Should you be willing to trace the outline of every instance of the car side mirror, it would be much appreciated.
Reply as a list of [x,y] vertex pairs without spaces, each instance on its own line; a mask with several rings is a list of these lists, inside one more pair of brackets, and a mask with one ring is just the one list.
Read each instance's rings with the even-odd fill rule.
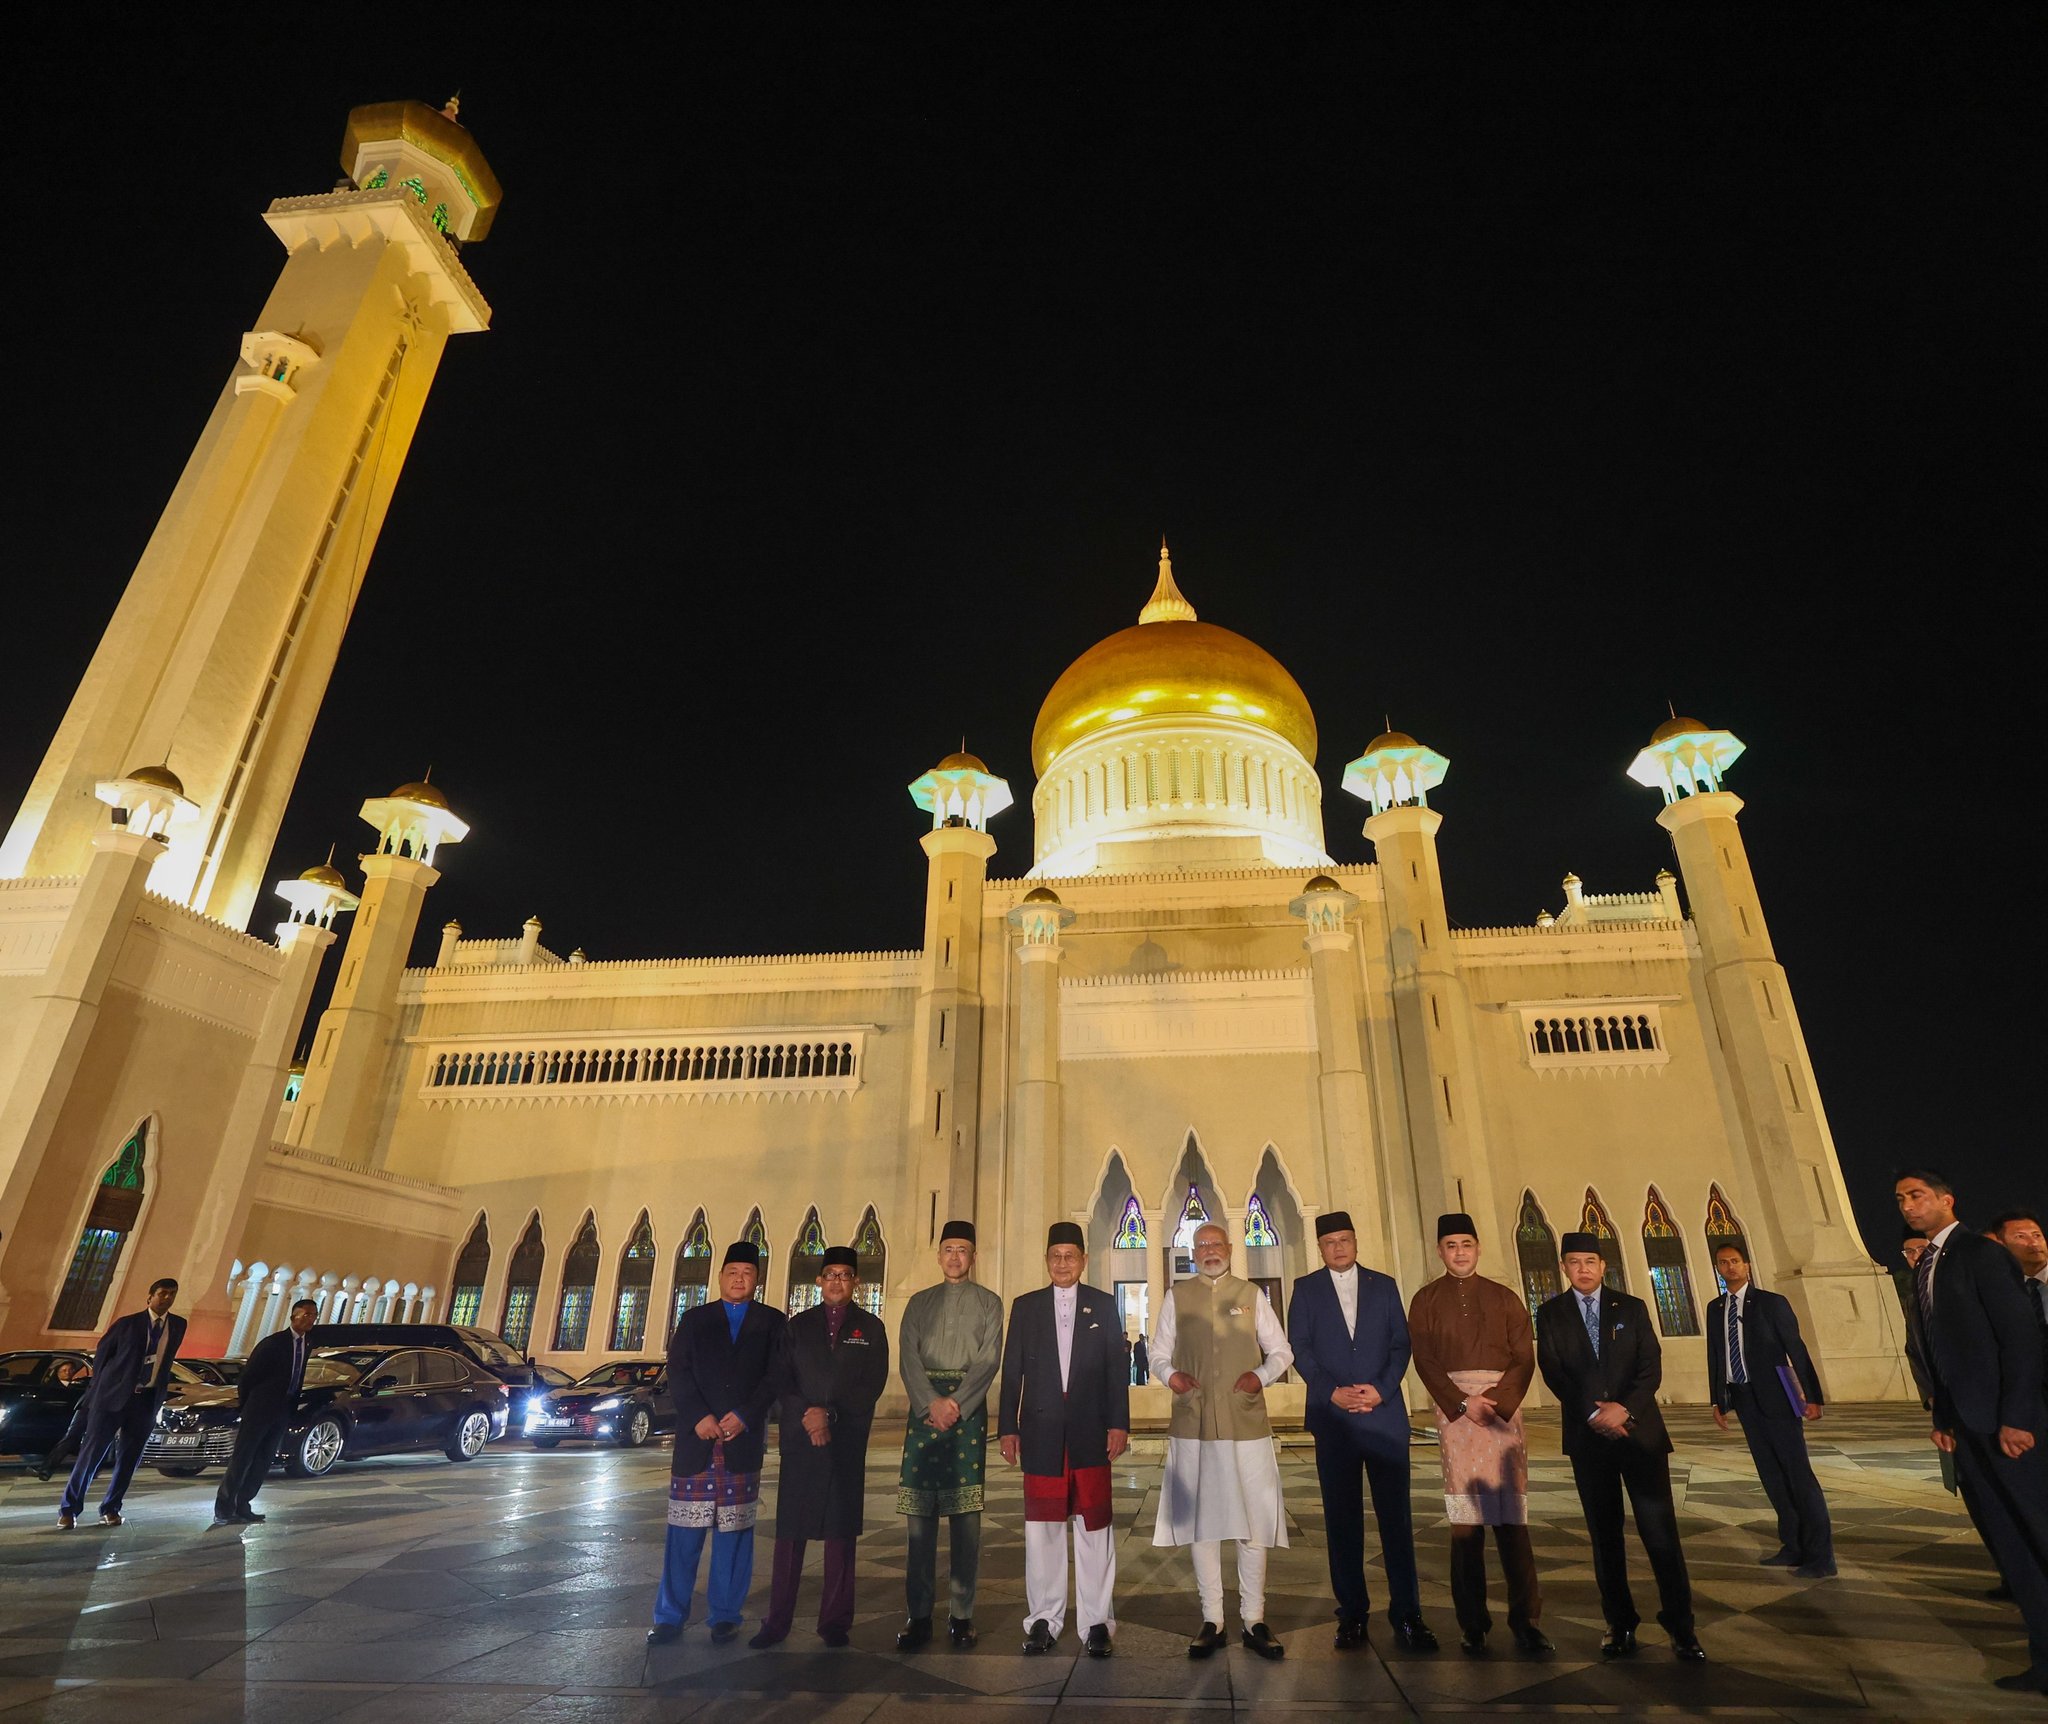
[[391,1389],[397,1386],[396,1376],[392,1374],[385,1374],[372,1379],[368,1386],[372,1392],[380,1392]]

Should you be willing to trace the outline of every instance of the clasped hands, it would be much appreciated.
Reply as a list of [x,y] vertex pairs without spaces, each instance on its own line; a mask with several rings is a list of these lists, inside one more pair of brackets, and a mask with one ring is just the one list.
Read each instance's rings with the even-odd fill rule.
[[733,1440],[745,1429],[744,1423],[733,1413],[728,1412],[722,1419],[714,1419],[708,1414],[698,1420],[694,1428],[695,1434],[704,1441]]
[[821,1406],[807,1407],[802,1417],[802,1427],[808,1433],[812,1446],[827,1446],[831,1441],[829,1409]]
[[1588,1422],[1594,1430],[1610,1440],[1618,1440],[1626,1434],[1630,1415],[1625,1405],[1610,1401],[1596,1401],[1594,1414]]
[[935,1430],[942,1432],[952,1429],[961,1417],[961,1410],[957,1401],[949,1397],[937,1397],[929,1403],[926,1413],[927,1420]]
[[1369,1383],[1336,1387],[1330,1395],[1331,1403],[1344,1411],[1361,1414],[1370,1413],[1382,1404],[1383,1398],[1377,1388]]
[[[1176,1371],[1168,1379],[1168,1387],[1175,1395],[1185,1395],[1199,1388],[1200,1382],[1188,1373]],[[1237,1378],[1234,1385],[1236,1392],[1247,1395],[1257,1395],[1262,1393],[1264,1384],[1255,1371],[1246,1371]]]

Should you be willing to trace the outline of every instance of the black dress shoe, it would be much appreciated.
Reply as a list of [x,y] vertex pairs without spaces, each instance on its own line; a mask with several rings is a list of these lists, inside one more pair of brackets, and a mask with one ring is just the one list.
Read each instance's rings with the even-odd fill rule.
[[900,1652],[912,1652],[929,1643],[933,1634],[931,1617],[909,1619],[904,1629],[896,1637],[896,1649]]
[[710,1624],[709,1637],[713,1645],[725,1645],[737,1638],[740,1630],[740,1623],[720,1621]]
[[1262,1621],[1241,1629],[1241,1644],[1257,1655],[1270,1661],[1277,1661],[1285,1657],[1285,1647],[1273,1635],[1268,1625]]
[[1803,1564],[1794,1571],[1797,1577],[1812,1580],[1831,1578],[1835,1577],[1838,1571],[1835,1563],[1830,1561]]
[[1357,1649],[1368,1645],[1369,1631],[1367,1621],[1340,1616],[1333,1644],[1336,1650],[1343,1651]]
[[1057,1641],[1046,1621],[1039,1619],[1030,1624],[1022,1648],[1023,1654],[1033,1656],[1046,1654],[1052,1651]]
[[2013,1596],[2010,1587],[2002,1581],[1997,1585],[1986,1590],[1983,1595],[1986,1599],[1996,1601],[2011,1601]]
[[1106,1660],[1113,1655],[1111,1636],[1106,1624],[1099,1623],[1092,1626],[1087,1632],[1084,1649],[1089,1657]]
[[1795,1568],[1800,1564],[1799,1554],[1788,1548],[1782,1548],[1775,1553],[1759,1560],[1759,1566]]
[[749,1639],[748,1644],[750,1648],[758,1650],[771,1648],[781,1643],[786,1637],[785,1633],[775,1632],[765,1626]]
[[836,1628],[831,1630],[820,1630],[820,1639],[826,1647],[834,1649],[845,1648],[850,1642],[850,1634],[845,1630]]
[[657,1623],[647,1632],[646,1639],[649,1645],[664,1645],[676,1641],[682,1634],[684,1625],[679,1622],[674,1623]]
[[53,1470],[46,1463],[38,1463],[29,1469],[39,1481],[47,1483],[53,1477]]
[[955,1648],[964,1650],[971,1649],[978,1643],[978,1632],[974,1629],[971,1619],[948,1617],[948,1639]]
[[1530,1656],[1546,1656],[1555,1652],[1555,1646],[1539,1628],[1531,1626],[1515,1631],[1514,1636],[1517,1647],[1523,1654]]
[[1636,1633],[1634,1629],[1611,1629],[1603,1639],[1600,1646],[1601,1657],[1610,1659],[1633,1656],[1638,1651]]
[[2048,1667],[2036,1666],[2021,1672],[1994,1679],[1994,1686],[2004,1691],[2048,1693]]
[[249,1509],[243,1509],[238,1512],[235,1518],[246,1524],[263,1524],[267,1518],[262,1514]]
[[1682,1661],[1693,1662],[1704,1662],[1708,1658],[1705,1650],[1694,1632],[1688,1630],[1682,1634],[1674,1633],[1671,1637],[1674,1654]]
[[1218,1624],[1205,1620],[1196,1636],[1188,1643],[1187,1654],[1190,1659],[1205,1659],[1228,1643]]
[[1484,1655],[1487,1651],[1487,1635],[1485,1630],[1479,1631],[1466,1631],[1461,1634],[1461,1648],[1464,1653],[1475,1656]]
[[1394,1624],[1394,1631],[1397,1641],[1411,1652],[1433,1653],[1439,1650],[1439,1640],[1418,1615]]

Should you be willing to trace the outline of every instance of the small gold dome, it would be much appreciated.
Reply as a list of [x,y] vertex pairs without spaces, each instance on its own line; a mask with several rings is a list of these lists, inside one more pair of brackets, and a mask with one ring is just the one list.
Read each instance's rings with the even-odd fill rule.
[[1650,740],[1653,745],[1687,733],[1700,733],[1709,731],[1710,727],[1691,717],[1675,715],[1657,727]]
[[1318,874],[1307,881],[1303,889],[1304,894],[1329,892],[1342,890],[1340,883],[1326,874]]
[[132,769],[127,775],[129,780],[166,790],[179,797],[184,796],[184,788],[180,779],[165,765]]
[[1412,748],[1421,746],[1416,739],[1406,733],[1390,730],[1374,738],[1364,752],[1369,755],[1385,748],[1399,747]]
[[1028,904],[1037,903],[1057,905],[1061,902],[1056,893],[1045,887],[1038,887],[1027,893],[1022,902]]
[[389,800],[408,800],[447,811],[449,806],[441,791],[427,782],[414,782],[402,785],[390,793]]
[[950,754],[939,762],[934,771],[968,770],[986,774],[988,769],[984,762],[974,754],[963,751]]
[[344,875],[338,870],[326,864],[320,864],[305,870],[298,878],[302,881],[338,889],[345,889],[347,883]]

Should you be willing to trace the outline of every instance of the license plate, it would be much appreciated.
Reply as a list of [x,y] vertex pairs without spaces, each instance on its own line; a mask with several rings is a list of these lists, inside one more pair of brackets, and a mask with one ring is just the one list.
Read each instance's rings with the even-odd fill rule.
[[544,1427],[554,1429],[564,1429],[573,1428],[576,1421],[570,1418],[560,1417],[549,1417],[539,1421]]
[[201,1432],[174,1432],[164,1434],[161,1441],[165,1447],[182,1449],[199,1447],[202,1439]]

